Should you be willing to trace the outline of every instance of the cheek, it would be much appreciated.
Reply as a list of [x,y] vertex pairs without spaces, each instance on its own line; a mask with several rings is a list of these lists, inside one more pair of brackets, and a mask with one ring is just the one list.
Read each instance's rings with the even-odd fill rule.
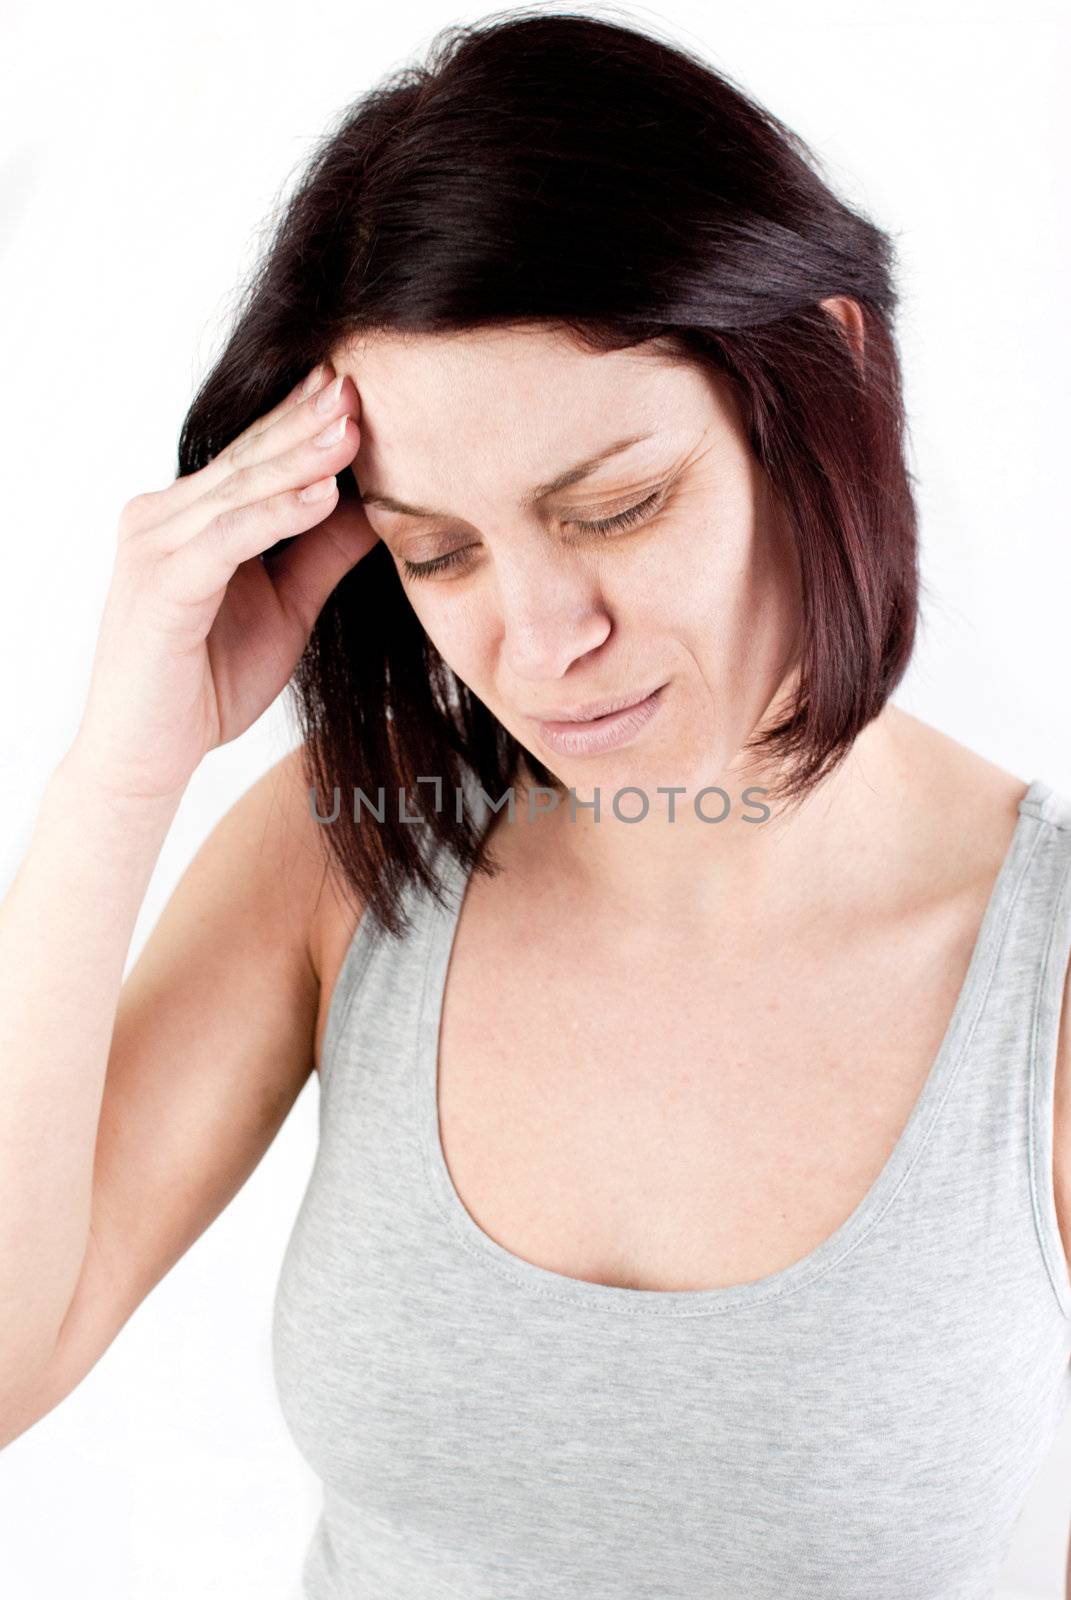
[[423,591],[418,583],[407,585],[407,592],[415,613],[427,636],[439,654],[461,680],[478,692],[477,688],[490,648],[491,629],[488,619],[477,604],[460,592],[460,586],[442,584],[443,594],[435,594],[436,585],[433,580]]
[[706,503],[674,511],[654,533],[651,539],[636,547],[636,558],[627,565],[631,607],[650,623],[670,631],[707,634],[712,627],[721,628],[745,599],[748,539],[745,532]]

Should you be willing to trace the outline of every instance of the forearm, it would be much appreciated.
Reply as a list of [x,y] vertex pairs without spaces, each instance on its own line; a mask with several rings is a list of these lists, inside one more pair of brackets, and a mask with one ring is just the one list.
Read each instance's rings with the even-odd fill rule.
[[41,801],[29,847],[0,906],[0,1285],[0,1396],[16,1387],[29,1361],[51,1347],[73,1295],[84,1258],[90,1224],[94,1154],[110,1044],[126,958],[138,912],[180,797],[136,804],[110,796],[94,781],[74,746],[51,776]]

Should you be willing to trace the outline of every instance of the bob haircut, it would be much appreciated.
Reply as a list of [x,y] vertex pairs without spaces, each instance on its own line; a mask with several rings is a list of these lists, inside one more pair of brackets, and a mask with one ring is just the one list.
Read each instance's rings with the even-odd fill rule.
[[[893,247],[887,235],[831,192],[805,143],[700,57],[635,26],[538,7],[499,13],[436,33],[424,65],[403,67],[349,107],[311,157],[246,288],[225,347],[194,397],[180,432],[179,477],[200,469],[295,386],[306,371],[356,336],[385,332],[448,333],[497,325],[545,324],[594,352],[652,346],[730,380],[756,459],[785,508],[800,562],[802,610],[792,705],[748,747],[786,772],[777,801],[794,805],[839,763],[900,682],[913,649],[918,601],[917,518],[905,453],[906,428],[894,323]],[[492,804],[525,773],[560,795],[569,792],[460,681],[424,634],[385,545],[377,543],[340,582],[323,607],[291,680],[304,737],[303,769],[347,898],[394,936],[408,929],[401,891],[417,881],[441,900],[442,884],[423,848],[427,840],[492,876],[480,825],[457,797],[474,779]],[[861,357],[820,300],[850,296],[864,317]],[[339,496],[360,499],[354,475],[339,473]],[[336,787],[347,800],[327,824]],[[446,803],[434,808],[436,777]]]

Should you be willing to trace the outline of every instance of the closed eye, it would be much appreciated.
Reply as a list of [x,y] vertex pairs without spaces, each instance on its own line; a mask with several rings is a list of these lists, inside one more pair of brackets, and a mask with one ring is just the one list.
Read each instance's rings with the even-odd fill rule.
[[[567,525],[598,536],[606,536],[632,526],[641,521],[654,510],[662,495],[662,490],[658,489],[638,504],[610,517],[588,521],[572,519]],[[462,548],[421,563],[413,563],[403,557],[402,565],[408,577],[415,578],[427,576],[457,564],[464,556],[468,547]]]
[[611,517],[592,521],[576,521],[570,524],[586,531],[602,534],[609,533],[632,525],[652,509],[659,498],[661,491],[656,490],[639,504]]

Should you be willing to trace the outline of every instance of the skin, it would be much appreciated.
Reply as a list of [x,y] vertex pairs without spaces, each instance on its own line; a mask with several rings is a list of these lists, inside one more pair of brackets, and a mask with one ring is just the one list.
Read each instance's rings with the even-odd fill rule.
[[[458,337],[381,335],[332,352],[334,369],[351,377],[360,399],[360,442],[352,467],[371,527],[388,547],[422,626],[456,673],[518,739],[584,801],[601,792],[601,819],[584,810],[571,822],[567,805],[496,834],[517,864],[539,860],[541,875],[556,874],[577,913],[656,942],[671,928],[703,936],[732,917],[740,927],[798,922],[820,903],[840,910],[874,901],[877,855],[886,863],[880,893],[904,893],[932,844],[932,831],[903,797],[929,759],[915,722],[890,708],[861,734],[844,766],[790,818],[777,816],[763,826],[741,825],[747,785],[774,786],[775,776],[744,755],[742,745],[765,720],[781,712],[792,681],[798,634],[799,572],[783,511],[749,449],[730,388],[654,346],[595,356],[543,326],[474,331]],[[531,715],[649,688],[668,679],[661,711],[630,745],[593,757],[568,757],[543,744]],[[522,504],[530,488],[619,438],[652,435],[542,504]],[[606,538],[576,526],[641,504],[653,492],[661,496],[645,520]],[[696,817],[690,798],[706,785],[721,785],[734,803],[728,823],[715,826]],[[640,825],[615,818],[609,799],[624,784],[643,788],[652,810]],[[825,302],[860,352],[862,321],[851,300]],[[375,503],[379,494],[449,514],[418,518]],[[457,564],[416,579],[405,566],[460,552]],[[672,823],[659,786],[684,786]],[[721,802],[713,795],[703,809],[717,817]]]

